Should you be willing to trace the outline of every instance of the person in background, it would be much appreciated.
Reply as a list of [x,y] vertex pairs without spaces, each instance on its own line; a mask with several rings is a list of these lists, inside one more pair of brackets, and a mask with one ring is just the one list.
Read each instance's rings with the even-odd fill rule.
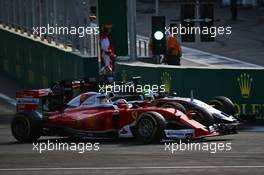
[[104,24],[102,28],[102,33],[100,41],[101,51],[101,55],[103,59],[103,67],[107,68],[111,71],[113,71],[113,64],[115,60],[116,56],[114,50],[113,44],[112,43],[110,34],[112,29],[112,25],[110,24]]
[[[102,67],[100,71],[102,75],[103,75],[108,78],[105,79],[107,79],[111,78],[114,70],[114,64],[116,57],[115,50],[114,52],[114,47],[112,43],[110,34],[112,29],[112,25],[110,24],[104,24],[102,27],[102,34],[100,39],[101,57]],[[109,81],[111,80],[107,80],[105,81]]]
[[164,57],[164,55],[162,54],[157,55],[153,54],[153,53],[152,39],[150,36],[148,47],[150,57],[151,55],[153,59],[152,62],[155,64],[166,64]]
[[[166,57],[166,61],[168,65],[180,65],[181,58],[182,54],[182,51],[181,46],[176,37],[176,36],[169,35],[167,39],[167,44]],[[173,28],[171,27],[176,27],[176,24],[171,24],[170,27]]]

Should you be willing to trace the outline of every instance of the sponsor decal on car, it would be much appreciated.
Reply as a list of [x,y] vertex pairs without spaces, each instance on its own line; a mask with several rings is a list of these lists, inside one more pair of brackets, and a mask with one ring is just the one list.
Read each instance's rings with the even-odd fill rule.
[[39,104],[39,99],[37,98],[18,98],[16,99],[17,103],[18,104]]
[[87,124],[88,128],[95,128],[96,126],[96,122],[97,124],[96,118],[93,116],[91,116],[87,118]]
[[120,129],[119,133],[119,137],[124,138],[129,138],[133,137],[133,135],[130,129],[130,125],[125,125],[124,127]]
[[138,111],[132,111],[132,113],[131,114],[133,119],[136,120],[138,117]]
[[179,139],[190,138],[194,137],[194,129],[184,129],[180,130],[165,130],[166,137],[169,138]]

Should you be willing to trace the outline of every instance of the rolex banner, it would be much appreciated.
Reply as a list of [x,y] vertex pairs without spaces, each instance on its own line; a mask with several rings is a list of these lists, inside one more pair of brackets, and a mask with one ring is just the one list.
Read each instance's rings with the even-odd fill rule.
[[165,85],[165,90],[168,92],[177,92],[178,96],[186,97],[190,97],[190,91],[193,90],[194,98],[206,101],[215,96],[227,96],[235,103],[236,109],[240,116],[249,121],[261,123],[264,124],[264,92],[263,94],[264,86],[263,80],[264,74],[264,69],[233,69],[223,68],[219,69],[201,68],[196,68],[172,67],[159,65],[155,67],[150,67],[120,63],[117,65],[116,76],[118,80],[128,81],[133,76],[141,76],[142,78],[141,83],[148,84],[161,84]]

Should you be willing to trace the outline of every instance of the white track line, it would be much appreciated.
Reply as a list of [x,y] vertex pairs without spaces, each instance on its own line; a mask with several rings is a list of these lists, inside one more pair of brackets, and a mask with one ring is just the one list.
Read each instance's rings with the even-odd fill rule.
[[[258,68],[263,68],[262,66],[251,63],[244,61],[236,59],[231,58],[224,56],[215,54],[208,52],[203,51],[196,49],[182,46],[183,50],[187,50],[188,51],[197,53],[201,54],[210,55],[215,58],[216,58],[220,61],[226,60],[232,62],[238,63],[242,65],[245,65],[246,68],[248,66]],[[202,61],[201,61],[189,58],[184,58],[187,60],[195,62],[202,64],[202,63],[205,64],[209,64]],[[211,65],[216,66],[212,64],[210,64],[209,65],[213,66]],[[229,64],[224,64],[227,65]],[[210,62],[210,59],[209,60]]]
[[0,98],[2,99],[13,106],[16,106],[16,100],[2,93],[0,93]]
[[49,170],[53,171],[62,170],[139,170],[158,169],[219,169],[224,168],[231,169],[250,168],[264,168],[264,165],[253,165],[251,166],[247,165],[243,166],[239,165],[237,166],[175,166],[153,167],[149,166],[135,167],[72,167],[66,168],[52,167],[34,168],[1,168],[0,171],[42,171]]

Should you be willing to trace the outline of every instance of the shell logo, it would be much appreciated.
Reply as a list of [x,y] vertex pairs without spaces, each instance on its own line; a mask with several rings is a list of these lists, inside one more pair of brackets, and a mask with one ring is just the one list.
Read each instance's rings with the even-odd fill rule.
[[96,126],[97,120],[96,122],[96,117],[92,116],[91,116],[87,118],[87,127],[90,128],[95,128]]

